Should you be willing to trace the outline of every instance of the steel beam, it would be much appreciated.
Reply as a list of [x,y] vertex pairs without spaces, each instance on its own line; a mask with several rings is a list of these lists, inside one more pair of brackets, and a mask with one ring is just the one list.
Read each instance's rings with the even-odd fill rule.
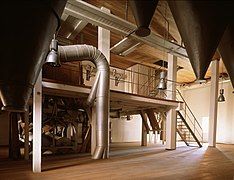
[[101,9],[83,1],[73,0],[69,0],[65,8],[64,13],[79,19],[84,20],[94,25],[99,26],[116,33],[119,34],[126,36],[130,34],[132,34],[130,36],[140,42],[142,42],[156,48],[160,50],[166,50],[167,52],[179,57],[183,58],[187,58],[188,57],[185,48],[179,45],[166,40],[152,32],[149,36],[145,37],[140,37],[132,33],[137,27],[137,26],[127,21],[107,12],[102,11]]

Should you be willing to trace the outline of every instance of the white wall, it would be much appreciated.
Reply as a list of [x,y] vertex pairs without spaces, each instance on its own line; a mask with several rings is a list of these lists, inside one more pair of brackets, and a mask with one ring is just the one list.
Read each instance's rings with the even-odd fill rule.
[[[218,103],[218,113],[217,132],[217,142],[220,143],[229,143],[234,144],[234,94],[232,93],[233,89],[230,82],[227,82],[223,84],[224,91],[225,91],[224,95],[226,99],[226,101],[224,102]],[[206,118],[209,118],[210,93],[210,85],[208,84],[209,85],[205,85],[194,88],[194,87],[182,90],[183,95],[191,109],[200,123],[201,125],[202,123],[202,119],[205,121]],[[207,138],[204,139],[207,140]]]
[[141,141],[141,136],[142,120],[140,116],[141,115],[134,115],[130,116],[133,117],[129,121],[124,118],[116,119],[118,118],[112,119],[111,118],[112,126],[112,142],[137,142]]

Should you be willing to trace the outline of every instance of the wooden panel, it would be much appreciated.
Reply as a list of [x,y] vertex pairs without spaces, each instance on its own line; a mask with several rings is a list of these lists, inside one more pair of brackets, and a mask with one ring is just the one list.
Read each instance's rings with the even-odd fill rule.
[[81,85],[82,81],[82,76],[80,64],[79,62],[75,62],[75,63],[64,64],[63,63],[61,67],[52,67],[48,65],[44,65],[43,68],[43,78],[49,79],[59,83],[65,83],[71,85]]

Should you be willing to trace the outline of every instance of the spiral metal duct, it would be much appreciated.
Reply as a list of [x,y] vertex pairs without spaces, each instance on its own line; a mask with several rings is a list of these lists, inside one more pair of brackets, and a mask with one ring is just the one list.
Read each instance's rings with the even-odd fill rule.
[[108,158],[108,151],[109,147],[108,138],[108,129],[109,107],[109,82],[110,74],[109,65],[104,55],[96,48],[92,46],[86,45],[71,45],[67,46],[58,46],[58,52],[61,63],[62,62],[79,61],[88,60],[94,63],[97,69],[96,78],[94,84],[91,89],[91,91],[88,98],[87,103],[89,105],[93,104],[96,98],[96,113],[97,117],[96,136],[96,147],[92,159],[99,159],[103,158],[104,159]]
[[231,11],[230,4],[232,2],[214,1],[192,1],[190,0],[186,1],[168,0],[169,6],[174,18],[188,54],[189,58],[198,81],[199,80],[203,80],[210,63],[224,32],[227,26],[229,19],[228,17]]
[[158,0],[130,0],[129,2],[137,25],[137,29],[135,32],[135,34],[139,36],[144,37],[149,35],[151,31],[149,28],[150,23],[155,11],[156,7],[158,3]]
[[222,38],[218,47],[218,49],[223,61],[229,75],[232,83],[233,88],[234,86],[234,24],[230,24],[225,31],[225,32]]
[[32,90],[40,71],[48,51],[49,45],[58,24],[58,19],[61,15],[66,4],[66,0],[41,0],[27,1],[29,0],[13,1],[1,1],[1,7],[2,7],[0,12],[1,22],[0,34],[2,35],[1,40],[1,54],[0,69],[0,95],[3,105],[3,110],[14,111],[18,112],[25,111],[27,102],[31,94]]

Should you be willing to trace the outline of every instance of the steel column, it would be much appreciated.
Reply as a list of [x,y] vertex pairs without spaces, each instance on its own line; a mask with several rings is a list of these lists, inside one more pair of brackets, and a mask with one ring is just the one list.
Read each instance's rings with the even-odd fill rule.
[[[175,84],[177,77],[177,57],[174,56],[170,54],[168,54],[168,70],[167,79],[171,81],[167,81],[167,99],[174,100],[176,100],[176,82]],[[167,112],[166,123],[166,149],[170,150],[175,149],[176,149],[176,111],[175,109],[171,109]]]
[[216,145],[216,140],[217,122],[217,115],[218,97],[218,92],[219,74],[219,60],[214,60],[213,62],[212,60],[211,69],[212,72],[211,77],[211,81],[210,98],[210,105],[209,122],[209,133],[208,140],[209,146],[215,147]]

